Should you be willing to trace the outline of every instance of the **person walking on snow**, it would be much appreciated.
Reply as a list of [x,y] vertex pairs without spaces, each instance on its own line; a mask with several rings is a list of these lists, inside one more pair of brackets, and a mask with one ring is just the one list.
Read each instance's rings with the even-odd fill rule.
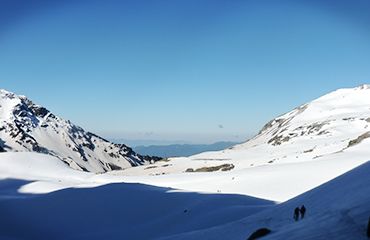
[[301,219],[303,219],[305,215],[306,211],[306,209],[304,205],[302,205],[300,209],[299,210],[299,211],[301,215]]
[[294,211],[294,220],[297,221],[298,221],[299,217],[299,214],[300,210],[297,206]]

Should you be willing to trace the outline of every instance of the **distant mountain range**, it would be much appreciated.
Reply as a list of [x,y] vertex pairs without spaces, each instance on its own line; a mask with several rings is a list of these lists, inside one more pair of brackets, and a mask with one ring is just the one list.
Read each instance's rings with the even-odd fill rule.
[[211,151],[217,151],[225,149],[233,146],[239,143],[236,142],[218,142],[211,144],[181,144],[161,145],[139,146],[133,147],[134,151],[139,153],[143,155],[153,155],[162,157],[166,158],[171,157],[186,157],[204,152]]
[[152,145],[156,146],[175,145],[181,145],[185,144],[196,145],[199,143],[193,143],[188,141],[180,140],[169,140],[149,139],[139,139],[121,138],[108,138],[108,140],[114,143],[125,143],[125,144],[130,146],[133,148],[140,146],[152,146]]
[[69,120],[65,120],[55,115],[45,108],[32,102],[32,101],[24,96],[19,96],[15,94],[4,90],[0,90],[0,152],[37,152],[52,155],[60,159],[74,169],[92,172],[102,172],[125,169],[134,166],[148,164],[160,159],[155,157],[143,156],[136,153],[129,147],[124,144],[118,144],[110,142],[73,124]]

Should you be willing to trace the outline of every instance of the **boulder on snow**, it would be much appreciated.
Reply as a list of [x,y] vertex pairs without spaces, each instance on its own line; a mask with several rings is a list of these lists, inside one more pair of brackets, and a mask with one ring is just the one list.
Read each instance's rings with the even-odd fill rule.
[[247,239],[248,240],[253,240],[258,239],[267,235],[272,232],[271,231],[271,230],[267,228],[261,228],[257,230],[250,235]]

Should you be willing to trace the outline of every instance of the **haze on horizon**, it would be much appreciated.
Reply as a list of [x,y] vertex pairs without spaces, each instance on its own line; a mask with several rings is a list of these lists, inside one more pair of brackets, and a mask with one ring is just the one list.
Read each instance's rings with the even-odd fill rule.
[[141,0],[137,1],[91,0],[72,1],[20,0],[5,1],[0,2],[0,88],[24,95],[64,118],[69,119],[89,131],[98,133],[108,138],[174,142],[182,141],[187,142],[243,141],[257,132],[267,121],[300,105],[338,88],[353,87],[370,82],[370,2],[365,0],[344,1],[316,0],[285,0],[277,2],[270,0],[229,1],[223,0],[155,1]]

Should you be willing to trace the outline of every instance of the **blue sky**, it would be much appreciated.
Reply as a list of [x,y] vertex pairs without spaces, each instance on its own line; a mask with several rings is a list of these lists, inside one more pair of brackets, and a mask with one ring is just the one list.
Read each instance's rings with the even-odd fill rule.
[[366,0],[345,1],[341,0],[297,0],[291,1],[243,0],[175,0],[87,1],[1,0],[0,5],[0,87],[27,96],[61,116],[89,130],[110,138],[165,140],[169,141],[210,142],[221,140],[231,140],[240,141],[255,133],[269,120],[297,106],[338,88],[351,87],[370,82],[370,2]]

